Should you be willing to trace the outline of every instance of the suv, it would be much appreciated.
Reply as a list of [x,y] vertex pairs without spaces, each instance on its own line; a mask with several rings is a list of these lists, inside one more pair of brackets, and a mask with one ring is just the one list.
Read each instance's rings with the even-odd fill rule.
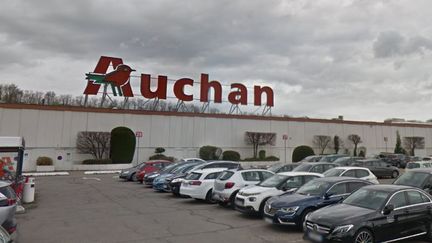
[[432,169],[424,168],[420,169],[412,169],[407,171],[399,177],[393,182],[393,184],[398,185],[403,185],[410,186],[422,189],[428,193],[432,195]]
[[378,156],[384,161],[392,165],[393,166],[400,168],[405,168],[407,163],[410,161],[410,157],[403,154],[389,154],[383,153]]
[[378,159],[366,159],[364,160],[359,160],[352,165],[354,166],[358,166],[368,168],[378,178],[387,177],[395,178],[399,176],[399,171],[397,167],[392,166],[392,165]]
[[234,204],[234,200],[239,190],[247,186],[255,185],[268,178],[274,175],[274,173],[270,171],[261,169],[250,169],[246,170],[241,170],[237,171],[229,170],[223,172],[216,180],[214,184],[213,197],[221,206],[225,206],[229,203],[233,208]]

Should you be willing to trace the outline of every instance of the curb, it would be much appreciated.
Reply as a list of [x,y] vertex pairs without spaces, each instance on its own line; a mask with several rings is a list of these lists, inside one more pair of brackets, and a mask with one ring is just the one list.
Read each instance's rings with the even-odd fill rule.
[[66,176],[70,175],[69,172],[32,172],[28,173],[21,173],[25,176]]
[[109,170],[105,171],[85,171],[84,174],[87,175],[102,174],[119,174],[120,172],[120,170],[112,170],[108,171]]

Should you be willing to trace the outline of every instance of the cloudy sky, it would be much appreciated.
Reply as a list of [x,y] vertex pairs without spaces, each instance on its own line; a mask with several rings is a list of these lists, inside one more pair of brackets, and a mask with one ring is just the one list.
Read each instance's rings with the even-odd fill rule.
[[[200,73],[209,73],[211,79],[219,80],[224,83],[243,82],[249,87],[255,84],[271,86],[275,92],[274,114],[328,118],[344,115],[345,119],[380,120],[391,117],[425,120],[432,117],[432,24],[432,0],[292,0],[288,1],[274,0],[223,0],[205,1],[199,0],[177,1],[173,0],[99,1],[95,0],[53,1],[27,1],[15,0],[3,2],[0,12],[0,83],[16,83],[22,89],[46,91],[52,90],[59,94],[80,95],[85,87],[84,74],[93,70],[100,55],[121,57],[140,73],[165,74],[172,78],[190,77],[198,80]],[[132,81],[136,92],[140,81],[136,79]],[[251,111],[255,107],[249,106],[241,109]]]

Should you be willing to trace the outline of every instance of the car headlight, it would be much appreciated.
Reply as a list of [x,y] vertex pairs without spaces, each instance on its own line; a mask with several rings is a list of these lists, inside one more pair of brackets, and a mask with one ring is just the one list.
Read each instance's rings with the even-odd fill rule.
[[285,213],[291,214],[295,214],[298,211],[299,207],[297,206],[293,207],[284,207],[279,210]]
[[349,224],[351,225],[345,225],[336,227],[333,231],[333,234],[341,234],[349,232],[353,227],[355,225]]
[[126,174],[130,172],[129,171],[123,171],[122,174]]
[[174,179],[170,182],[173,183],[180,183],[184,180],[181,178],[177,178],[175,179]]

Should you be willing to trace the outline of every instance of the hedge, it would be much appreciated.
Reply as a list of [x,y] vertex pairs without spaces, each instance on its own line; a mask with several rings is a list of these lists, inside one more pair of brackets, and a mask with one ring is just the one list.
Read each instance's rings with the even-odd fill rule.
[[222,157],[223,160],[238,161],[240,160],[240,154],[236,151],[235,151],[228,150],[223,152]]
[[308,146],[304,145],[303,145],[295,148],[292,155],[292,162],[298,162],[307,157],[308,156],[313,155],[315,154],[312,148]]
[[221,148],[213,146],[208,145],[200,148],[199,153],[200,158],[204,160],[218,160],[220,156],[220,154]]
[[175,158],[174,157],[166,156],[162,154],[156,154],[151,156],[150,155],[149,160],[166,160],[174,162],[175,160]]
[[134,132],[130,129],[126,127],[115,127],[111,132],[111,138],[110,145],[111,143],[110,153],[110,157],[113,163],[118,164],[124,164],[131,163],[133,159],[136,144],[136,140]]
[[53,165],[53,161],[50,157],[42,156],[40,157],[38,157],[36,161],[37,166],[51,166]]

